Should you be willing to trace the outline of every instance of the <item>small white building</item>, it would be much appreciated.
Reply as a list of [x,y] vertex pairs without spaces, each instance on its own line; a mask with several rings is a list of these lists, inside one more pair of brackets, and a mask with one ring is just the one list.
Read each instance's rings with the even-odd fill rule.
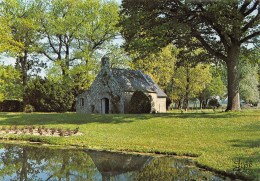
[[157,84],[153,81],[149,75],[144,74],[140,71],[136,70],[116,69],[110,69],[108,56],[101,59],[101,69],[91,86],[88,90],[77,96],[76,100],[76,109],[77,113],[101,113],[105,114],[110,113],[116,114],[117,113],[129,113],[129,103],[133,94],[136,90],[140,90],[147,94],[147,96],[151,99],[152,105],[152,112],[166,112],[166,98],[167,96]]

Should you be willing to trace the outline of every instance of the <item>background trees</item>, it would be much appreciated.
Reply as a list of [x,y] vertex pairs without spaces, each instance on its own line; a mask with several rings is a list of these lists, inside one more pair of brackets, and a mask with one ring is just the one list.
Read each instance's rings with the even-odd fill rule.
[[[58,90],[60,85],[68,85],[63,87],[68,94],[71,91],[75,96],[88,88],[93,80],[98,69],[96,55],[97,51],[101,51],[105,46],[108,43],[118,34],[119,28],[115,26],[118,22],[119,16],[119,7],[114,1],[104,2],[97,0],[79,0],[76,2],[72,0],[28,0],[11,0],[9,1],[1,1],[0,15],[1,13],[0,21],[1,25],[0,32],[0,52],[12,52],[11,56],[16,58],[16,67],[20,72],[23,87],[27,89],[23,91],[24,95],[23,100],[24,104],[30,104],[28,95],[28,87],[32,86],[33,82],[36,84],[34,80],[27,86],[31,72],[35,69],[38,76],[40,68],[44,68],[48,74],[48,81],[57,83]],[[43,62],[47,62],[48,70],[45,66]],[[8,99],[7,96],[2,98]]]
[[131,57],[133,61],[132,61],[131,65],[130,65],[132,69],[142,70],[144,73],[149,75],[160,87],[166,91],[167,91],[166,88],[169,82],[172,79],[174,72],[175,65],[177,61],[178,48],[171,46],[173,45],[169,45],[158,52],[152,53],[144,57],[138,57],[138,54],[132,54]]
[[119,7],[113,2],[102,2],[98,0],[87,1],[85,0],[80,0],[75,3],[75,1],[69,0],[49,0],[41,2],[45,5],[45,10],[40,18],[41,22],[41,31],[46,41],[39,46],[39,52],[45,55],[50,60],[60,66],[63,75],[68,75],[69,68],[74,64],[76,60],[85,61],[86,69],[96,50],[100,50],[104,44],[108,42],[116,36],[119,30],[115,26],[118,21],[118,15]]
[[[23,88],[27,85],[28,77],[28,72],[31,68],[34,63],[34,60],[30,61],[31,55],[35,52],[35,48],[37,44],[40,39],[40,34],[38,33],[39,27],[38,14],[41,10],[40,6],[38,1],[11,0],[9,1],[2,1],[1,5],[2,5],[1,13],[4,17],[8,17],[8,22],[10,25],[10,30],[11,36],[15,42],[19,42],[19,44],[16,44],[16,51],[11,55],[16,58],[16,63],[20,68]],[[27,100],[23,97],[23,101],[26,106]]]
[[[123,1],[121,14],[125,17],[122,18],[122,34],[126,41],[125,45],[127,49],[132,49],[142,51],[156,49],[166,46],[170,43],[174,43],[180,46],[201,47],[205,49],[211,54],[217,58],[222,60],[226,63],[228,72],[228,103],[227,110],[240,110],[239,87],[239,71],[238,67],[241,45],[246,43],[253,38],[260,34],[259,25],[259,0],[246,1],[184,1],[180,0],[174,1],[165,1],[161,0],[151,1],[142,1],[132,0],[130,1]],[[198,42],[191,41],[194,37]]]
[[185,99],[187,111],[188,109],[189,111],[189,100],[193,98],[194,98],[206,88],[206,85],[210,83],[212,78],[211,74],[209,71],[209,66],[204,64],[198,64],[197,66],[193,67],[189,64],[180,67],[176,69],[173,78],[173,84],[174,88],[173,89],[174,99],[179,102],[179,105],[181,105]]
[[258,83],[259,79],[258,74],[258,67],[255,66],[249,63],[248,63],[244,65],[243,65],[241,69],[240,89],[241,95],[241,99],[244,100],[245,103],[257,103],[259,102],[259,98]]
[[206,108],[208,102],[211,98],[215,98],[216,99],[218,95],[220,98],[224,98],[225,92],[226,92],[226,88],[223,81],[222,80],[221,69],[215,66],[210,66],[210,71],[212,79],[211,80],[208,84],[207,82],[205,89],[200,92],[199,92],[197,96],[200,102],[200,108]]

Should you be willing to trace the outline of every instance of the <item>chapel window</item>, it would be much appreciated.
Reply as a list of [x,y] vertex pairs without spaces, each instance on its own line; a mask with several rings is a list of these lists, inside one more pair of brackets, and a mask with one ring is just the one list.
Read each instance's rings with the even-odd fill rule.
[[84,98],[81,98],[80,101],[80,106],[84,106]]

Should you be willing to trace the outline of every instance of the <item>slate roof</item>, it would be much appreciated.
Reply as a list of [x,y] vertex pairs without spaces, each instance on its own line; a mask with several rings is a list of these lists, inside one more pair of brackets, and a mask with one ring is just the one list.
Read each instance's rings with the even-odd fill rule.
[[167,96],[159,86],[153,81],[149,75],[145,74],[138,70],[134,70],[118,69],[112,69],[111,71],[114,77],[118,82],[125,92],[133,92],[137,90],[140,90],[145,92],[154,93],[156,92],[158,97],[167,97]]

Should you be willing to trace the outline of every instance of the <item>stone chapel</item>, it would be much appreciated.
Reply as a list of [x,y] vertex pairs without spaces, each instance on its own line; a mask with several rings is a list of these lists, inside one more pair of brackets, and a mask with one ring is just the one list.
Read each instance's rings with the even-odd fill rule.
[[129,113],[129,103],[134,92],[134,91],[139,90],[143,91],[151,100],[152,104],[152,111],[157,113],[166,112],[166,98],[167,96],[157,84],[153,81],[149,75],[145,74],[138,70],[117,69],[111,68],[110,69],[109,58],[104,56],[101,60],[101,69],[89,89],[76,97],[76,113],[97,113],[106,114]]

